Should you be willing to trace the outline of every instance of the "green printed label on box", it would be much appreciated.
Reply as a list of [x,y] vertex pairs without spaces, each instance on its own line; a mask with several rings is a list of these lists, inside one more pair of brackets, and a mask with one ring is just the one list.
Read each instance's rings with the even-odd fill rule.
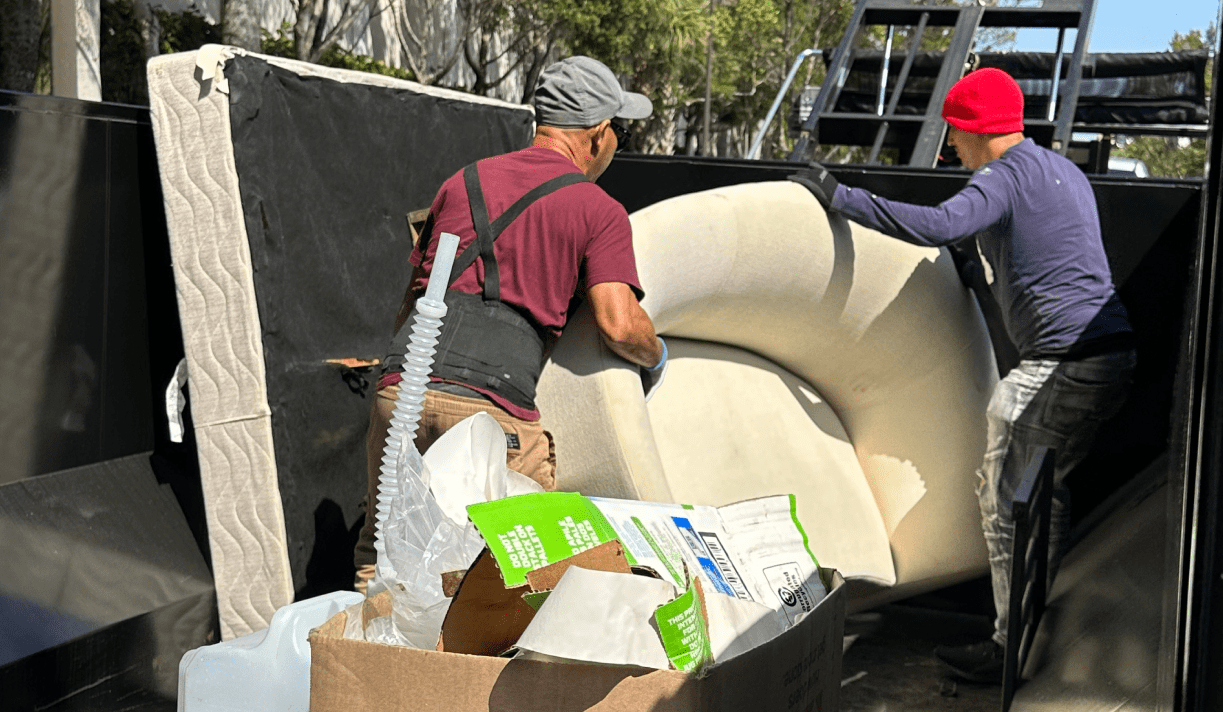
[[470,505],[467,510],[469,517],[480,532],[499,566],[507,588],[525,584],[527,572],[562,560],[598,545],[617,538],[617,533],[597,507],[579,493],[549,492],[524,495]]
[[699,677],[713,661],[707,622],[702,611],[701,601],[696,588],[697,584],[695,579],[682,595],[656,609],[654,616],[666,654],[677,670],[694,673]]
[[[632,517],[631,521],[659,560],[664,564],[673,581],[678,582],[682,586],[686,579],[680,572],[684,565],[682,555],[671,546],[665,550],[639,517]],[[669,545],[669,540],[663,540]]]
[[804,548],[818,571],[820,569],[820,565],[813,552],[811,552],[807,535],[798,517],[796,499],[795,495],[789,494],[789,499],[791,518],[796,529],[801,535]]

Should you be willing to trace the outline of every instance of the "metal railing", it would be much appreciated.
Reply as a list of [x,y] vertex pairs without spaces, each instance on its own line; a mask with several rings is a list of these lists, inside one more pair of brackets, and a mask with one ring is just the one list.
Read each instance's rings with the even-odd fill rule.
[[804,49],[793,64],[762,124],[755,137],[747,155],[748,159],[755,159],[759,157],[759,151],[765,135],[776,113],[799,69],[806,60],[820,52],[817,48]]

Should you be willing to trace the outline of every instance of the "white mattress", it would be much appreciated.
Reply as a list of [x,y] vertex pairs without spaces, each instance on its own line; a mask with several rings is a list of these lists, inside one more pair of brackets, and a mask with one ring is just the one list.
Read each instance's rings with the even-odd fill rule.
[[[269,405],[259,310],[234,156],[226,83],[222,71],[227,61],[243,51],[211,44],[197,51],[159,57],[149,61],[148,74],[151,109],[189,378],[190,409],[197,445],[222,633],[227,639],[265,628],[275,610],[293,600],[294,590],[287,551],[285,517],[278,485],[272,422],[275,415]],[[514,105],[381,76],[328,68],[270,57],[259,58],[297,74],[415,91],[469,104]]]

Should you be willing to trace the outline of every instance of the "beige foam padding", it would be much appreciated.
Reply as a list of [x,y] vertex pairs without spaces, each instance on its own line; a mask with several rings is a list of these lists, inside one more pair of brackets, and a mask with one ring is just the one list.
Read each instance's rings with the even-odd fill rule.
[[[813,553],[822,564],[836,567],[844,575],[892,584],[894,573],[887,533],[847,433],[831,407],[807,383],[763,358],[731,346],[673,338],[668,341],[670,361],[664,384],[647,406],[664,473],[700,473],[699,477],[669,478],[669,484],[675,501],[716,506],[767,495],[814,492],[818,495],[797,497],[798,513]],[[841,536],[845,526],[852,526],[855,537]]]
[[[799,499],[804,525],[838,541],[811,545],[830,552],[820,563],[857,570],[873,580],[894,581],[893,597],[985,573],[986,557],[975,494],[976,474],[984,447],[984,412],[997,374],[984,322],[945,252],[908,245],[824,212],[805,189],[788,181],[742,185],[683,196],[645,208],[632,216],[639,271],[647,295],[643,304],[662,335],[735,347],[729,351],[682,352],[658,395],[646,406],[636,373],[600,345],[589,314],[582,309],[558,344],[540,385],[540,407],[557,440],[560,486],[593,494],[704,501],[715,505],[788,487]],[[837,415],[852,446],[861,474],[848,467],[816,412],[801,406],[812,398],[824,400]],[[756,472],[710,474],[709,465],[758,461]],[[880,527],[890,548],[892,575],[879,570],[888,557],[879,535]],[[848,481],[831,488],[825,481],[829,467]],[[783,385],[768,385],[761,371],[773,374]],[[763,357],[754,362],[735,354],[741,350]],[[810,501],[825,517],[807,514]],[[820,473],[812,461],[828,458]]]
[[231,141],[227,96],[213,91],[201,96],[201,84],[196,78],[196,52],[157,57],[148,64],[150,101],[189,377],[190,408],[195,430],[222,633],[225,640],[265,628],[276,610],[293,599],[282,506],[277,482],[258,313]]

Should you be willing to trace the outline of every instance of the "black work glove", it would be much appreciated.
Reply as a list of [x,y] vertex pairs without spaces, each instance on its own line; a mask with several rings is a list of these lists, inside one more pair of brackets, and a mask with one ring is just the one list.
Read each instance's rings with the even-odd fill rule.
[[810,191],[826,210],[830,210],[834,195],[839,182],[830,174],[824,166],[812,160],[807,168],[789,176],[788,179],[804,186]]
[[962,283],[969,289],[988,288],[983,268],[978,257],[975,241],[969,240],[966,245],[954,244],[947,246]]

